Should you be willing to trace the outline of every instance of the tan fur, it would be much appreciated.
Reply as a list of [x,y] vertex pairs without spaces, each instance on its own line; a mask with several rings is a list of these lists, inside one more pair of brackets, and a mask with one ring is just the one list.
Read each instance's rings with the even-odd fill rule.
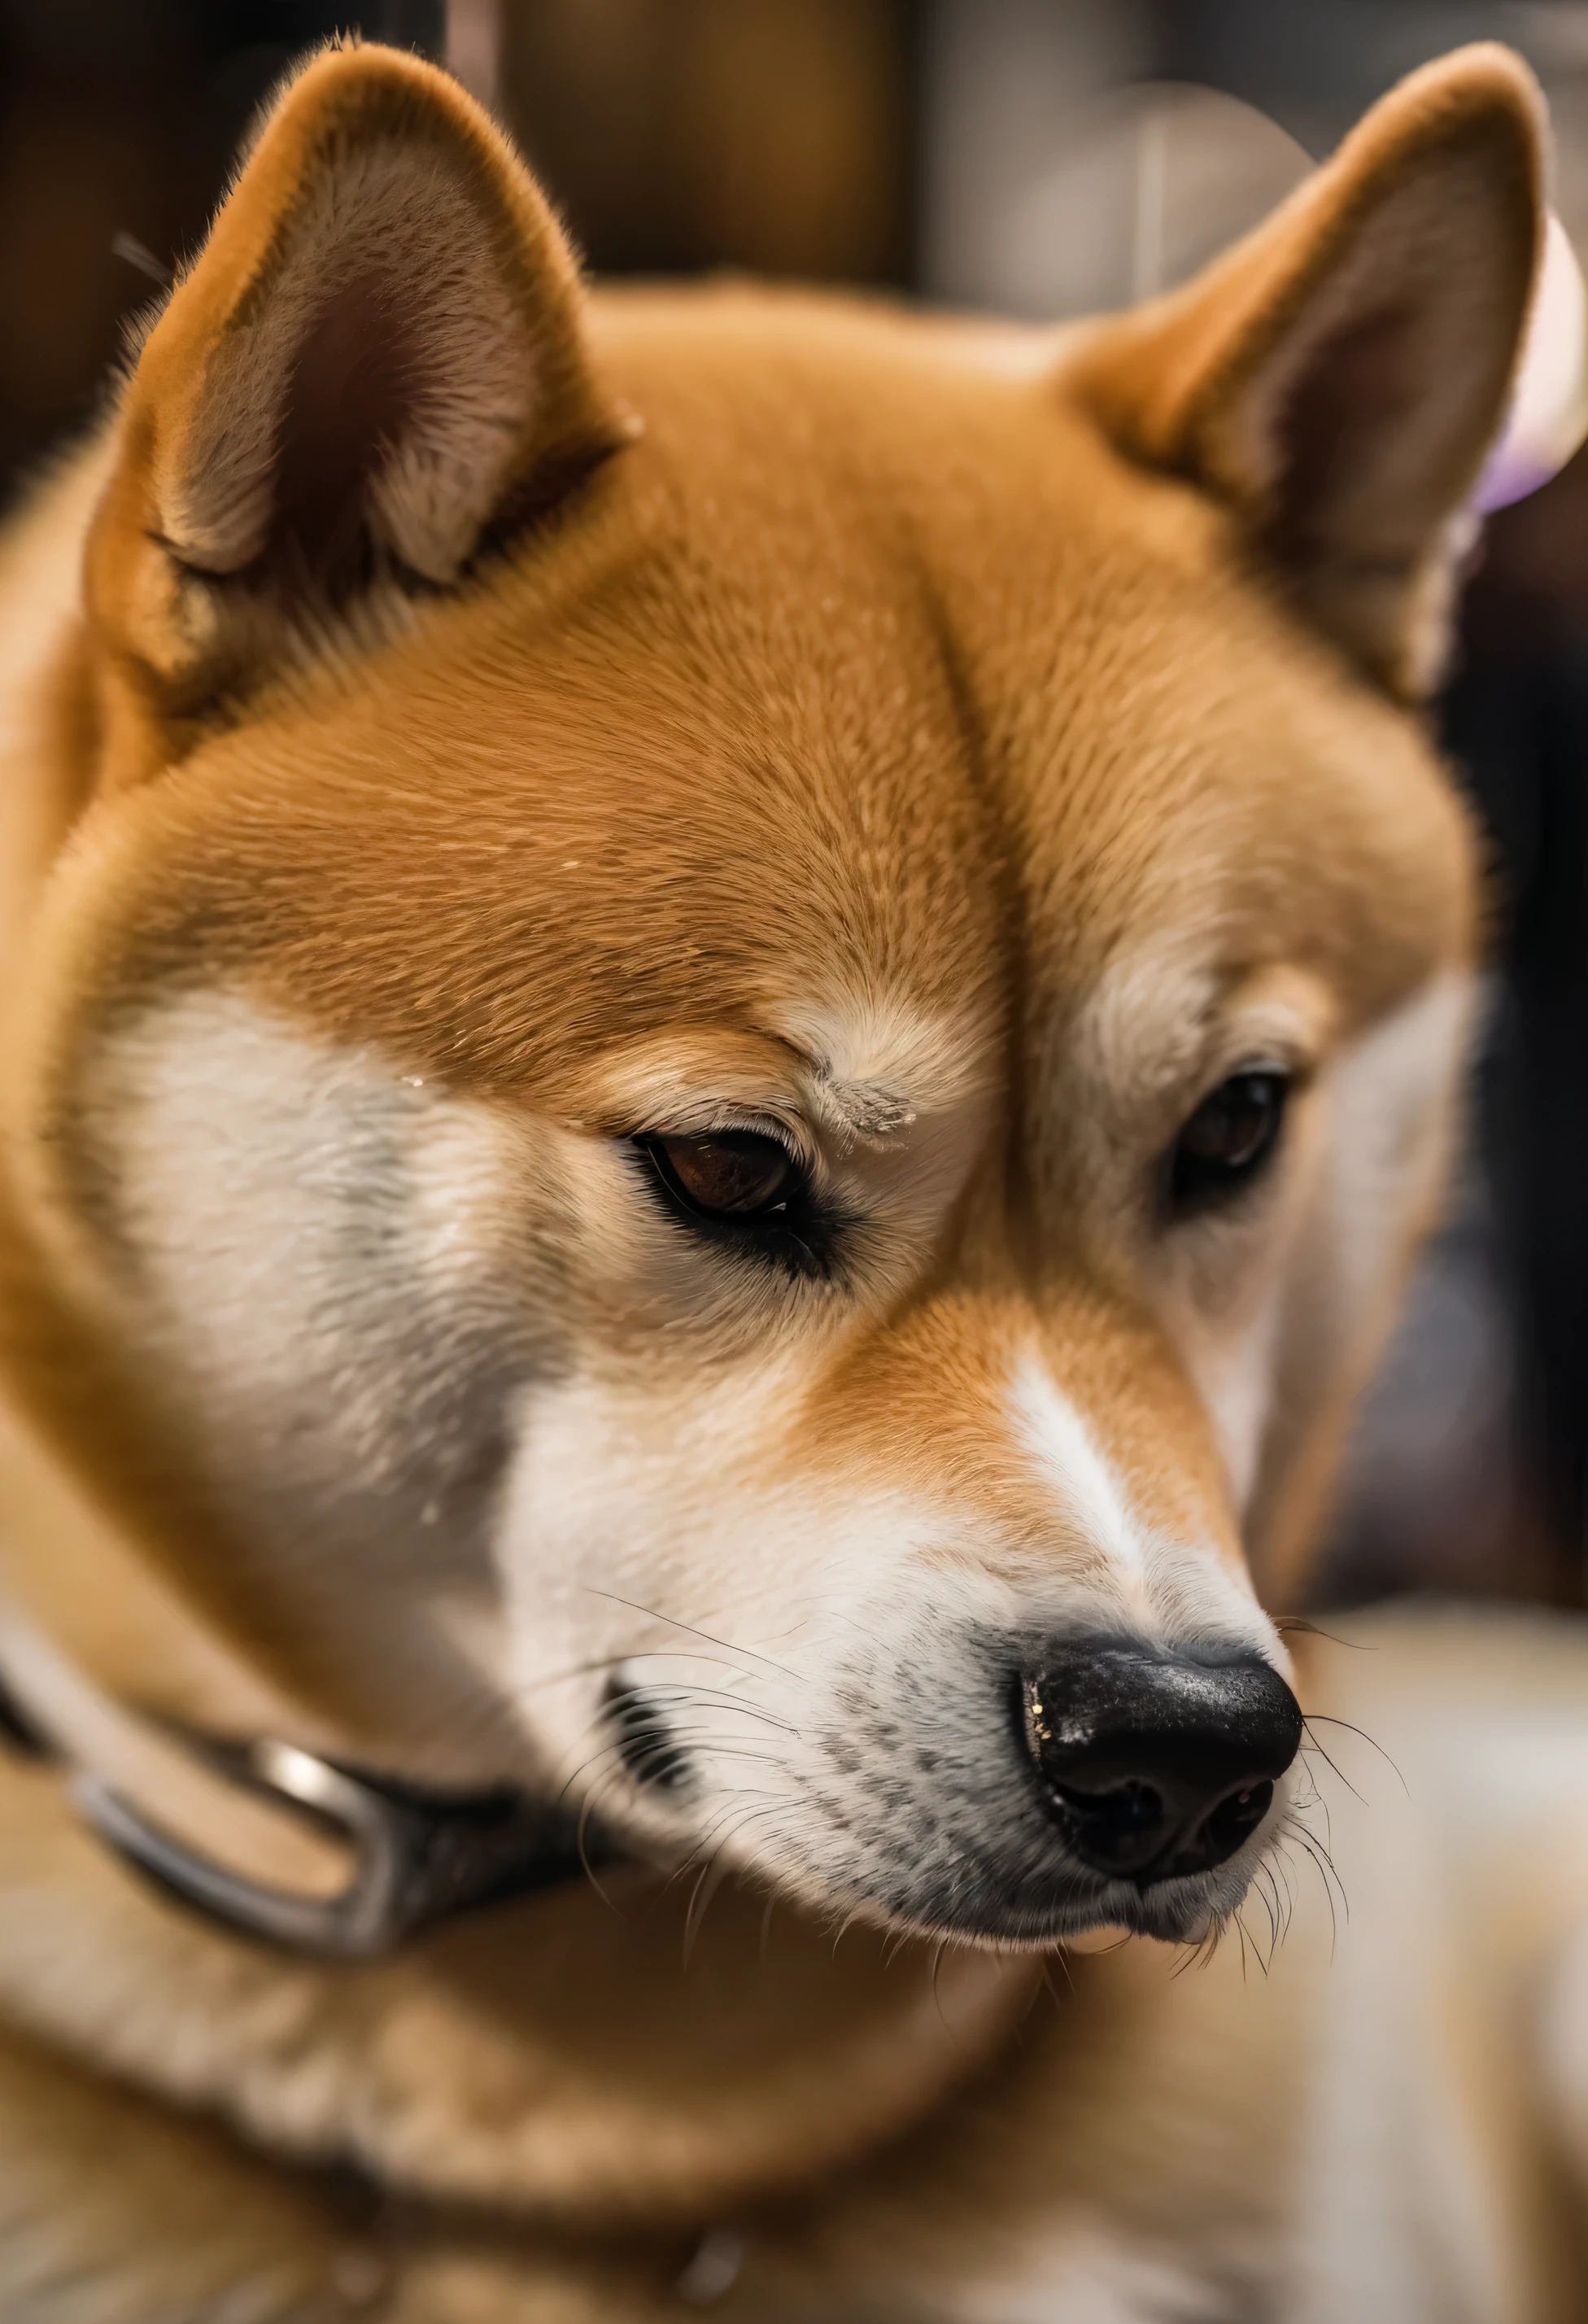
[[[1480,922],[1472,835],[1409,702],[1436,668],[1464,500],[1501,416],[1539,239],[1538,98],[1503,51],[1473,50],[1409,81],[1266,228],[1171,301],[1070,335],[1005,334],[750,288],[587,297],[541,198],[476,108],[412,59],[350,47],[319,57],[285,95],[94,446],[43,488],[0,554],[5,1083],[0,1266],[6,1575],[53,1634],[115,1691],[216,1733],[277,1733],[422,1782],[565,1790],[659,1863],[436,1930],[382,1963],[331,1967],[263,1952],[151,1895],[79,1828],[53,1770],[0,1774],[0,2305],[22,2324],[375,2315],[420,2324],[662,2315],[742,2241],[722,2312],[758,2318],[1551,2319],[1577,2314],[1563,2175],[1573,2098],[1540,2082],[1523,2016],[1547,1976],[1560,2024],[1579,2009],[1566,1936],[1588,1905],[1579,1639],[1382,1627],[1372,1655],[1296,1656],[1308,1707],[1389,1739],[1418,1786],[1408,1806],[1371,1764],[1308,1757],[1203,1923],[1245,1916],[1192,1974],[1168,1944],[1051,1957],[1055,1929],[977,1904],[974,1868],[1017,1822],[987,1646],[1106,1627],[1287,1660],[1280,1635],[1349,1412],[1440,1184]],[[780,1135],[846,1218],[841,1267],[778,1275],[695,1249],[645,1192],[635,1138],[757,1126]],[[1201,1096],[1258,1059],[1296,1088],[1277,1167],[1239,1209],[1166,1223],[1160,1164]],[[685,1705],[705,1805],[647,1794],[602,1726],[601,1674],[623,1669]],[[1293,1889],[1334,1831],[1354,1918],[1332,1962],[1328,1883]],[[1518,1773],[1505,1808],[1453,1769],[1479,1730]]]

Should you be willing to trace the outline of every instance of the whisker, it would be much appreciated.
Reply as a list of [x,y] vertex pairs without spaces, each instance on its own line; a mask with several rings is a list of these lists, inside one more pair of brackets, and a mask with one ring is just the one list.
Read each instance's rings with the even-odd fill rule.
[[1325,1747],[1310,1736],[1309,1720],[1303,1719],[1303,1730],[1310,1737],[1304,1749],[1321,1757],[1331,1771],[1363,1805],[1368,1804],[1363,1795],[1345,1774]]
[[[764,1707],[726,1690],[702,1688],[685,1681],[640,1681],[610,1693],[601,1709],[609,1715],[637,1701],[672,1703],[712,1704],[776,1728],[799,1740],[802,1732],[796,1726]],[[640,1658],[629,1655],[630,1662]]]
[[1243,1914],[1238,1909],[1233,1917],[1240,1944],[1243,1984],[1247,1981],[1247,1975],[1249,1952],[1256,1949],[1251,1945]]
[[629,1658],[625,1652],[593,1657],[555,1672],[537,1675],[515,1691],[521,1694],[537,1694],[550,1687],[568,1683],[574,1679],[613,1665]]
[[594,1800],[592,1795],[584,1804],[577,1820],[575,1836],[576,1849],[584,1876],[609,1911],[627,1922],[631,1917],[624,1913],[601,1880],[589,1853],[589,1824],[594,1813]]
[[810,1683],[799,1674],[750,1649],[719,1637],[702,1628],[612,1592],[584,1585],[589,1594],[603,1598],[707,1642],[736,1658],[761,1662],[803,1685]]
[[[1182,1948],[1182,1957],[1171,1973],[1171,1981],[1178,1981],[1179,1978],[1194,1970],[1206,1968],[1211,1963],[1226,1932],[1226,1923],[1216,1922],[1195,1944],[1189,1944]],[[1244,1948],[1244,1932],[1238,1928],[1237,1932]],[[1243,1978],[1244,1978],[1244,1960],[1243,1951]]]
[[1318,1873],[1328,1902],[1331,1917],[1331,1961],[1335,1957],[1337,1947],[1339,1926],[1336,1905],[1336,1888],[1339,1888],[1341,1905],[1349,1923],[1349,1904],[1343,1887],[1339,1885],[1338,1875],[1326,1851],[1321,1854],[1309,1835],[1297,1827],[1287,1835],[1308,1854]]
[[683,1944],[682,1965],[686,1969],[691,1961],[706,1911],[731,1868],[724,1852],[725,1841],[714,1852],[702,1868],[693,1892],[686,1914]]
[[1069,1994],[1072,1999],[1076,1990],[1074,1978],[1066,1950],[1061,1946],[1044,1956],[1039,1982],[1048,1992],[1057,2012],[1062,2010],[1063,2000],[1052,1984],[1051,1970],[1054,1962],[1062,1969]]
[[1334,1725],[1360,1738],[1380,1755],[1396,1775],[1408,1798],[1411,1795],[1401,1770],[1388,1752],[1365,1730],[1349,1721],[1326,1714],[1315,1712],[1307,1715],[1306,1724],[1321,1723]]
[[1253,1881],[1252,1892],[1262,1904],[1268,1919],[1271,1932],[1271,1959],[1279,1941],[1278,1909],[1277,1894],[1271,1894],[1262,1888],[1260,1876]]
[[1374,1653],[1380,1650],[1369,1642],[1342,1638],[1309,1618],[1297,1616],[1274,1617],[1274,1628],[1282,1634],[1299,1633],[1315,1636],[1345,1650]]
[[[700,1868],[714,1849],[720,1849],[750,1820],[781,1812],[789,1804],[782,1795],[741,1792],[722,1806],[715,1821],[698,1838],[693,1849],[669,1873],[664,1886],[670,1889]],[[760,1801],[763,1804],[742,1807],[742,1803]]]

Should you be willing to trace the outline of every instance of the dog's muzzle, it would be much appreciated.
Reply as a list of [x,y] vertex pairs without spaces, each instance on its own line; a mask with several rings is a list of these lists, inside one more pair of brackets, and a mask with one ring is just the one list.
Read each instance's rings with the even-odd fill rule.
[[1177,1655],[1156,1655],[1124,1641],[1093,1640],[1062,1650],[1021,1683],[1023,1736],[1049,1807],[1072,1855],[1090,1869],[1144,1887],[1164,1880],[1207,1872],[1234,1856],[1260,1828],[1302,1740],[1302,1714],[1294,1694],[1271,1665],[1254,1655],[1212,1665]]

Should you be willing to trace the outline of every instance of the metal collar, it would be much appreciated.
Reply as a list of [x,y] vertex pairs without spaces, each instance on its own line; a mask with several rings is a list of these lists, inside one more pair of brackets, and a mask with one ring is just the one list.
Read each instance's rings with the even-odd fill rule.
[[468,1909],[571,1880],[611,1851],[569,1811],[507,1787],[470,1794],[434,1793],[331,1762],[277,1738],[225,1746],[172,1729],[113,1701],[9,1601],[0,1601],[0,1735],[14,1748],[61,1766],[83,1820],[122,1857],[187,1905],[253,1938],[308,1954],[351,1960],[388,1954],[419,1928]]

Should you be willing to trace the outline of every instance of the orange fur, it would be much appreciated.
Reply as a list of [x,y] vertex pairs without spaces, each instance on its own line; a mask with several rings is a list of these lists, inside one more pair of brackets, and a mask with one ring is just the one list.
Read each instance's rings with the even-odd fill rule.
[[[7,668],[6,1056],[0,1301],[15,1585],[107,1683],[222,1732],[273,1724],[421,1780],[613,1783],[533,1717],[571,1674],[533,1665],[574,1582],[486,1546],[338,1536],[272,1532],[262,1513],[299,1444],[347,1413],[347,1466],[400,1465],[349,1356],[279,1429],[271,1412],[345,1325],[339,1277],[287,1327],[270,1305],[310,1267],[299,1180],[339,1184],[315,1107],[374,1102],[417,1181],[437,1308],[414,1373],[507,1309],[550,1346],[536,1425],[583,1446],[550,1492],[529,1463],[526,1537],[614,1478],[566,1553],[630,1522],[674,1597],[642,1651],[681,1655],[808,1554],[834,1600],[870,1551],[853,1510],[903,1542],[849,1628],[913,1607],[1125,1605],[1262,1637],[1301,1572],[1345,1417],[1438,1185],[1479,915],[1472,833],[1413,707],[1435,667],[1462,503],[1501,415],[1539,238],[1538,98],[1513,60],[1478,49],[1413,78],[1273,221],[1173,300],[1073,335],[1007,335],[751,288],[586,295],[543,200],[498,134],[449,82],[410,59],[351,46],[318,57],[287,91],[126,384],[108,433],[13,537],[0,589],[41,593],[29,658]],[[616,1920],[588,1893],[521,1904],[356,1969],[276,1961],[148,1896],[70,1825],[53,1775],[7,1771],[0,1797],[0,2012],[90,2066],[228,2122],[249,2151],[213,2150],[244,2275],[287,2249],[274,2314],[339,2313],[335,2252],[365,2230],[312,2176],[344,2160],[410,2210],[383,2228],[394,2319],[658,2314],[701,2227],[756,2212],[740,2314],[994,2314],[976,2283],[1059,2234],[1079,2315],[1136,2316],[1186,2267],[1229,2282],[1255,2243],[1279,2247],[1328,2023],[1321,1932],[1303,1930],[1264,1994],[1242,1995],[1229,1953],[1181,1987],[1152,1947],[1074,1966],[1072,1991],[1017,2036],[1039,1971],[1028,1956],[936,1951],[908,1917],[831,1941],[850,1892],[803,1862],[738,1858],[692,1978],[676,1902],[623,1875]],[[779,1286],[698,1269],[642,1215],[621,1157],[640,1133],[751,1123],[781,1129],[858,1218],[841,1279]],[[1251,1221],[1171,1233],[1157,1196],[1162,1158],[1201,1096],[1253,1057],[1280,1060],[1296,1088],[1282,1171]],[[149,2132],[145,2222],[50,2183],[33,2209],[101,2238],[127,2324],[171,2313],[182,2272],[163,2205],[188,2133]],[[1069,1484],[1049,1406],[1075,1423],[1136,1533],[1134,1567]],[[47,2107],[63,2174],[135,2101],[88,2097],[65,2069]],[[289,1151],[260,1270],[251,1200],[274,1137]],[[768,1593],[745,1655],[771,1667],[801,1618]],[[0,2148],[43,2066],[0,2056]],[[1378,1179],[1351,1178],[1362,1131],[1405,1101]],[[221,1378],[257,1321],[261,1370]],[[1506,2314],[1565,2315],[1547,2287]],[[768,1943],[756,1880],[783,1888]]]

